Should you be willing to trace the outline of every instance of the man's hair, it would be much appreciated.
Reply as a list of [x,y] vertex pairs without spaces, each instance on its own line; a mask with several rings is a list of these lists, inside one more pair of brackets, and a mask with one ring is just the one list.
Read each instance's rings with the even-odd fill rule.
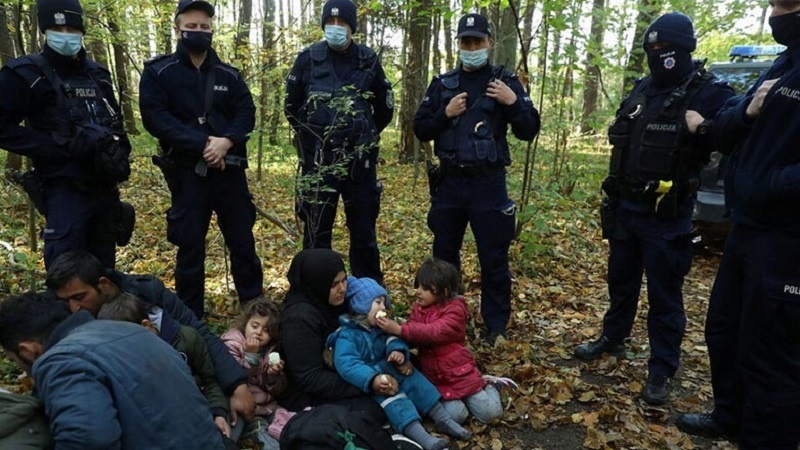
[[145,320],[149,318],[146,305],[140,298],[133,294],[123,292],[119,295],[104,304],[100,309],[97,315],[97,319],[122,321],[140,324]]
[[268,299],[263,296],[260,296],[244,305],[239,315],[235,320],[232,325],[244,334],[246,324],[253,316],[257,315],[267,317],[267,329],[270,339],[270,345],[278,345],[280,341],[280,306],[274,301]]
[[44,293],[29,292],[24,294],[8,297],[0,303],[0,346],[11,352],[16,352],[19,344],[25,341],[33,341],[44,344],[54,329],[70,315],[64,302],[59,302]]
[[47,271],[46,284],[48,288],[53,290],[62,288],[73,279],[77,279],[95,288],[98,288],[100,278],[106,275],[106,270],[102,264],[96,257],[89,253],[84,251],[71,251],[62,254],[51,264]]
[[425,261],[419,268],[414,281],[414,288],[421,286],[430,291],[440,300],[446,299],[457,295],[461,289],[461,275],[454,265],[440,259],[432,258]]

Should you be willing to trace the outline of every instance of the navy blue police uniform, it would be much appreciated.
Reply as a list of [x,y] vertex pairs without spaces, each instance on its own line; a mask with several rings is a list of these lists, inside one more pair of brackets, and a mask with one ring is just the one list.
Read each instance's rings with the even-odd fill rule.
[[[715,430],[731,436],[739,435],[740,449],[796,450],[800,442],[800,297],[800,265],[796,262],[800,251],[800,210],[797,206],[800,196],[800,113],[800,41],[794,41],[746,95],[732,99],[713,121],[711,134],[717,136],[721,151],[732,151],[744,143],[734,156],[733,183],[725,184],[729,194],[732,226],[711,294],[705,330],[709,353],[714,397],[714,409],[710,416]],[[749,120],[746,110],[757,89],[764,81],[777,78],[778,82],[771,88],[757,117]]]
[[[432,197],[427,223],[434,235],[433,256],[449,262],[461,270],[460,252],[468,223],[475,237],[481,273],[481,314],[490,336],[505,333],[511,310],[511,276],[509,268],[508,252],[515,233],[515,202],[509,198],[506,183],[506,167],[512,162],[506,134],[510,123],[514,136],[525,141],[532,141],[541,127],[539,114],[516,76],[502,67],[487,63],[477,70],[467,71],[461,66],[433,79],[415,115],[414,132],[421,141],[433,140],[435,153],[440,162],[440,174],[438,188]],[[517,99],[513,104],[506,106],[485,95],[488,83],[499,78],[516,94]],[[446,118],[445,109],[452,98],[463,92],[467,92],[467,111],[461,115],[453,118]]]
[[[173,168],[170,182],[172,203],[167,213],[167,239],[178,247],[175,275],[176,292],[199,318],[204,315],[205,241],[212,213],[216,213],[218,224],[230,253],[231,271],[239,299],[244,302],[260,295],[263,290],[263,273],[260,260],[256,253],[253,230],[256,214],[245,173],[247,166],[246,141],[255,124],[255,108],[251,94],[238,69],[221,62],[213,49],[209,49],[206,57],[199,69],[194,66],[183,43],[180,39],[175,53],[154,58],[146,63],[140,84],[140,108],[145,128],[157,139],[165,158]],[[225,157],[226,165],[224,170],[206,167],[203,154],[209,136],[228,137],[234,144]],[[207,95],[211,95],[210,108],[206,108]]]
[[[648,403],[661,404],[667,401],[671,382],[679,366],[681,342],[685,331],[686,319],[682,294],[683,280],[690,269],[692,260],[691,221],[700,172],[712,149],[707,136],[691,135],[686,126],[685,113],[689,108],[712,116],[734,93],[730,87],[702,69],[702,63],[691,59],[695,41],[690,19],[679,13],[668,13],[649,26],[644,45],[668,41],[670,46],[649,51],[651,74],[637,81],[633,89],[617,111],[617,116],[609,131],[609,139],[613,147],[609,175],[602,187],[608,195],[600,212],[604,238],[609,239],[608,282],[610,305],[604,317],[602,336],[599,340],[576,347],[576,356],[583,359],[592,359],[611,349],[621,353],[623,341],[630,336],[639,301],[643,271],[647,278],[648,311],[647,326],[651,354],[648,362],[649,380],[643,396]],[[686,35],[670,34],[681,27],[685,27]]]
[[[285,106],[285,114],[295,133],[301,165],[301,175],[296,202],[296,212],[304,224],[303,248],[331,248],[333,227],[336,215],[338,199],[342,198],[350,238],[349,261],[353,276],[372,278],[382,283],[383,275],[380,266],[380,254],[377,242],[376,223],[379,214],[382,186],[377,176],[380,133],[391,121],[394,109],[393,94],[377,54],[367,46],[352,41],[344,51],[332,50],[326,41],[320,41],[301,51],[287,78]],[[333,10],[338,14],[345,15],[345,9],[351,2],[331,1],[343,5]],[[326,4],[322,24],[330,14],[331,6]],[[351,22],[355,25],[355,10],[353,5]]]
[[[42,236],[44,241],[44,259],[46,267],[59,255],[67,251],[82,250],[92,253],[107,267],[114,268],[119,217],[122,206],[117,185],[128,177],[130,169],[128,159],[131,146],[122,128],[121,113],[114,94],[109,72],[102,66],[88,58],[82,48],[76,57],[61,56],[46,44],[40,54],[24,56],[10,61],[0,71],[0,146],[9,151],[31,158],[37,183],[41,187],[44,199],[37,207],[45,215],[46,223]],[[112,176],[97,162],[101,152],[112,146],[120,153],[123,172]],[[26,126],[20,125],[24,118]]]

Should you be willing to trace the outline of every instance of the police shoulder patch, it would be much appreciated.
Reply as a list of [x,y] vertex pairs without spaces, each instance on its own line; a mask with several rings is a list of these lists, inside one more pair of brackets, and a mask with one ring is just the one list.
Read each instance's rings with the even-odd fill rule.
[[163,55],[158,55],[151,58],[145,61],[143,65],[148,66],[159,62],[169,60],[167,59],[173,55],[171,54],[161,54]]

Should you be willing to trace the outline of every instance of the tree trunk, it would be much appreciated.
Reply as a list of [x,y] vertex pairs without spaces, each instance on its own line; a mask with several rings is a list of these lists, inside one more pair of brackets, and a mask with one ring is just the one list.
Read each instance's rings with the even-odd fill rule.
[[440,48],[440,27],[442,20],[445,20],[441,14],[435,14],[433,15],[431,48],[433,73],[439,74],[442,70],[441,64],[442,60],[442,56]]
[[427,81],[428,50],[428,44],[430,36],[430,16],[423,13],[431,8],[432,0],[422,0],[412,7],[408,15],[406,34],[407,48],[407,56],[403,80],[403,91],[400,114],[401,133],[400,146],[398,157],[400,162],[408,163],[413,161],[419,153],[419,142],[416,138],[413,131],[413,120],[416,109],[422,99]]
[[494,34],[493,64],[502,65],[514,72],[516,68],[517,59],[518,37],[518,24],[510,7],[503,7],[497,13],[497,27],[492,27]]
[[115,72],[118,89],[120,105],[124,120],[124,128],[127,134],[132,135],[138,135],[139,133],[136,124],[134,112],[133,98],[128,73],[128,62],[123,45],[119,42],[120,30],[116,20],[110,20],[108,26],[113,36],[112,46]]
[[644,71],[645,64],[645,54],[642,48],[642,44],[645,33],[648,27],[658,16],[664,0],[638,0],[638,11],[633,42],[631,46],[630,55],[625,72],[623,84],[623,93],[629,92],[632,88],[636,79],[640,77]]
[[[27,40],[24,53],[35,53],[39,51],[41,47],[40,45],[39,38],[40,34],[38,29],[37,8],[35,5],[31,5],[24,16],[21,12],[20,15],[20,19],[23,23],[19,29],[20,34],[27,30]],[[20,39],[20,43],[24,40]]]
[[12,23],[9,19],[10,11],[9,7],[3,4],[0,4],[0,61],[4,65],[16,56],[13,39],[10,26]]
[[454,47],[453,38],[455,34],[453,31],[452,24],[453,19],[443,16],[442,20],[443,22],[443,29],[445,49],[445,62],[446,70],[449,70],[455,67],[456,63],[454,53]]
[[252,20],[252,0],[240,0],[237,24],[237,32],[234,41],[235,49],[234,53],[235,57],[240,63],[242,67],[242,74],[245,79],[249,78],[250,66],[250,49],[249,44],[250,28],[250,24]]
[[586,71],[584,75],[584,80],[583,103],[581,121],[581,133],[587,133],[593,130],[593,126],[592,119],[598,107],[598,95],[600,72],[598,61],[602,57],[603,41],[605,22],[604,18],[605,0],[594,0],[592,8],[592,18],[590,28],[590,37],[587,44],[586,61]]
[[525,47],[529,55],[532,54],[531,49],[533,38],[533,17],[536,6],[535,0],[527,0],[524,6],[523,19],[523,40]]

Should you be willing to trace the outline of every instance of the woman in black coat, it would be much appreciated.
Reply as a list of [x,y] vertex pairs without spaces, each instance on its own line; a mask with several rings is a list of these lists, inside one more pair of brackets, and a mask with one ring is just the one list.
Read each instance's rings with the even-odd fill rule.
[[336,404],[348,406],[352,410],[365,411],[382,422],[385,418],[382,408],[367,395],[340,377],[333,366],[326,363],[323,355],[327,336],[338,328],[338,317],[348,312],[345,296],[347,286],[344,262],[339,254],[329,249],[306,249],[297,254],[292,261],[287,275],[290,285],[281,317],[281,330],[288,387],[279,400],[279,404],[292,411],[300,411],[306,407],[324,404]]

